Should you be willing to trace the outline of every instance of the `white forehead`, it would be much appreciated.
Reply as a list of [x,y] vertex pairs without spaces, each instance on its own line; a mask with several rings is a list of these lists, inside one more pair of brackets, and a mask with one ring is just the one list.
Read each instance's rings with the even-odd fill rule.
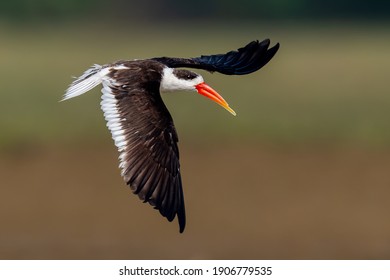
[[166,67],[166,68],[163,69],[163,72],[160,87],[160,92],[167,91],[189,90],[196,90],[195,86],[203,82],[204,82],[203,77],[197,74],[197,76],[193,79],[188,80],[179,78],[173,73],[175,69]]

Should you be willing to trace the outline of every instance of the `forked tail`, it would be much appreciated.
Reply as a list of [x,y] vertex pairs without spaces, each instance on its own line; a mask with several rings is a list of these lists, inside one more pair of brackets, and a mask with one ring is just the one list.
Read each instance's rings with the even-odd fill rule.
[[78,96],[92,89],[101,83],[102,83],[102,78],[109,73],[109,68],[96,64],[90,68],[83,73],[80,77],[73,81],[66,91],[63,97],[62,101]]

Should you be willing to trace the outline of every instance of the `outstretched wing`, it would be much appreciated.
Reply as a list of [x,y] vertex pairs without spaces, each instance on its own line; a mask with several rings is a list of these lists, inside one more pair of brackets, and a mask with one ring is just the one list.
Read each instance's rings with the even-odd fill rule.
[[257,41],[252,41],[244,47],[240,48],[236,51],[231,51],[225,54],[209,55],[203,55],[199,57],[187,59],[183,58],[173,58],[165,57],[153,58],[153,59],[173,68],[186,67],[206,70],[212,72],[216,71],[217,72],[228,75],[245,75],[257,71],[269,62],[279,49],[279,43],[269,49],[270,41],[271,40],[267,39],[261,42]]
[[149,69],[149,74],[139,76],[136,72],[141,70],[138,66],[125,65],[112,67],[110,71],[102,80],[103,87],[101,107],[115,143],[120,153],[120,167],[125,181],[139,198],[155,207],[165,217],[171,222],[177,214],[181,233],[185,227],[185,211],[179,161],[178,140],[177,134],[171,117],[161,98],[157,84],[143,80],[148,76],[149,81],[154,81],[147,75],[158,75],[158,72]]

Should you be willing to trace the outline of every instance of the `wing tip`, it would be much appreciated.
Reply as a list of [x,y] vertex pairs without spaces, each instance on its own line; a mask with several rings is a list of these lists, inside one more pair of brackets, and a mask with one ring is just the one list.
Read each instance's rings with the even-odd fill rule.
[[260,42],[257,40],[259,43],[259,45],[263,46],[267,46],[268,47],[269,46],[271,41],[269,40],[271,39],[267,38],[265,39]]
[[184,208],[182,209],[181,210],[177,212],[177,216],[179,225],[179,233],[183,233],[185,229],[186,225],[186,219],[185,212]]
[[275,49],[275,54],[276,52],[280,47],[280,43],[278,42],[273,46],[270,48],[269,47],[271,43],[271,40],[268,38],[264,39],[263,41],[259,42],[259,40],[255,40],[258,42],[259,47],[261,47],[267,49],[267,51],[269,51]]
[[270,49],[275,49],[275,53],[280,47],[280,43],[278,42]]
[[269,62],[278,51],[280,47],[280,43],[279,42],[277,43],[272,47],[267,50],[268,56],[269,58],[268,60]]

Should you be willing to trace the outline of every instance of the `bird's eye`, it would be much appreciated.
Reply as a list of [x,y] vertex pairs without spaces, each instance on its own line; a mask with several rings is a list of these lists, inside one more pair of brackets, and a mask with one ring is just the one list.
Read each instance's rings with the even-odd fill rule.
[[197,77],[197,74],[194,73],[187,70],[178,69],[174,69],[173,73],[176,77],[180,79],[191,80]]

